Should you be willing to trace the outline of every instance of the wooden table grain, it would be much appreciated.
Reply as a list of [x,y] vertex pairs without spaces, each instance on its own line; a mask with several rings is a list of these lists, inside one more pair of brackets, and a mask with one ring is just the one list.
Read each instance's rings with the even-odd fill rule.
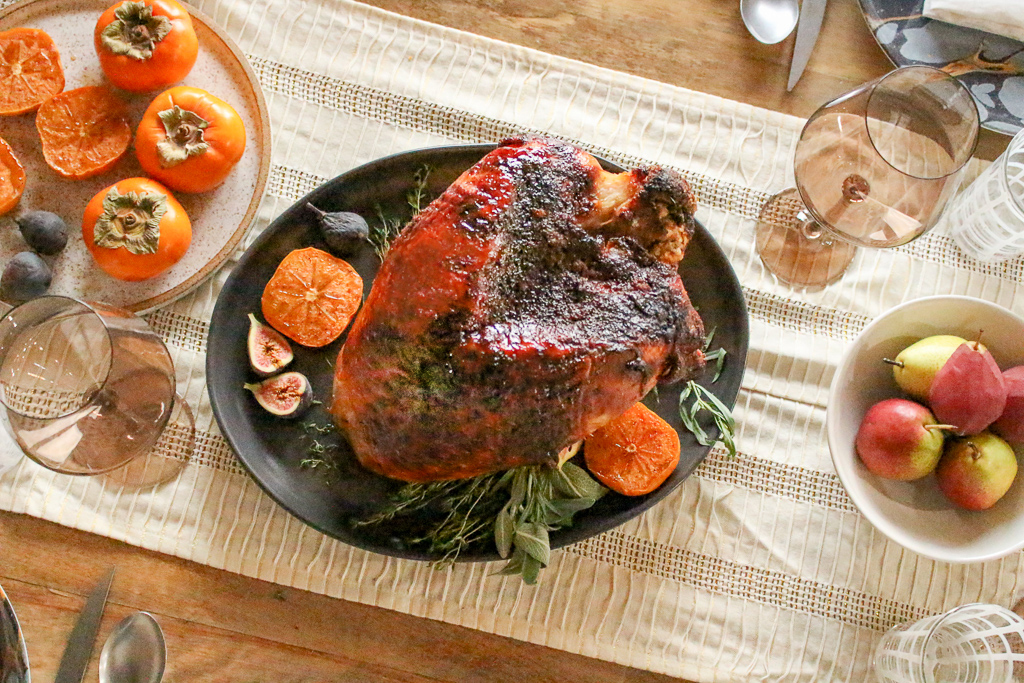
[[[656,683],[675,679],[481,632],[250,579],[25,516],[0,512],[0,579],[23,623],[35,681],[52,681],[66,639],[90,589],[111,565],[118,567],[99,638],[100,644],[119,619],[138,609],[153,613],[166,631],[169,653],[167,681],[224,681],[282,683],[303,681],[392,682],[521,682]],[[379,8],[672,84],[800,116],[808,116],[819,104],[892,68],[870,35],[854,0],[831,0],[818,44],[803,77],[792,94],[785,91],[793,37],[776,46],[761,46],[744,31],[738,12],[737,0],[366,0]],[[1005,136],[985,134],[980,152],[990,158],[1007,143]],[[84,680],[97,681],[97,653]]]

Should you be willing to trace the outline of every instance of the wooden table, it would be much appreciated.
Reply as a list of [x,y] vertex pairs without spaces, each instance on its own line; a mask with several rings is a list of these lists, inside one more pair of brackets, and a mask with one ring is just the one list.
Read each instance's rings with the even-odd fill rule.
[[[167,681],[466,681],[653,682],[673,679],[515,640],[267,583],[137,548],[28,517],[0,512],[0,579],[22,620],[35,681],[52,681],[66,639],[90,589],[111,565],[118,569],[106,611],[100,642],[120,619],[135,609],[155,613],[166,632],[170,660]],[[892,68],[867,30],[855,0],[832,0],[808,70],[792,94],[785,93],[793,37],[777,46],[762,46],[749,36],[740,22],[736,0],[367,0],[381,8],[641,76],[800,116],[808,116],[819,104]],[[981,154],[991,158],[1006,144],[1006,137],[985,132]],[[96,681],[97,656],[85,680]]]

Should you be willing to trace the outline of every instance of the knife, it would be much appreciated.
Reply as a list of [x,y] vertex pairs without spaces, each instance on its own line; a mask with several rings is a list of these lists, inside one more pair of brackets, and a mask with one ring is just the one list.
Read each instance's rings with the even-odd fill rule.
[[92,591],[73,628],[62,656],[54,683],[81,683],[91,658],[109,590],[115,571],[112,567],[105,577]]
[[0,681],[7,683],[28,683],[30,679],[28,657],[24,639],[13,608],[1,586],[0,589]]
[[787,88],[787,92],[792,90],[801,77],[804,71],[819,34],[827,0],[802,0],[799,20]]

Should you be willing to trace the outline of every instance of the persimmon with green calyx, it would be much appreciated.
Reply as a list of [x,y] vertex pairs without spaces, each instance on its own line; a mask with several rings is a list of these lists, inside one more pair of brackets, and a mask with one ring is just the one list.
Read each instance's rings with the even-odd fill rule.
[[139,162],[146,173],[175,191],[191,193],[205,192],[221,184],[241,157],[246,146],[246,132],[242,119],[231,105],[202,89],[186,86],[177,86],[162,93],[153,100],[142,117],[136,133],[136,154]]
[[140,281],[154,277],[166,271],[179,261],[189,248],[192,235],[191,223],[184,209],[167,188],[149,178],[128,178],[103,190],[93,197],[85,209],[82,229],[84,242],[99,267],[114,278],[129,281]]
[[198,40],[189,14],[186,8],[174,0],[125,0],[110,7],[100,17],[94,30],[94,44],[102,69],[109,80],[117,87],[134,92],[147,92],[167,87],[184,79],[191,70],[198,56]]

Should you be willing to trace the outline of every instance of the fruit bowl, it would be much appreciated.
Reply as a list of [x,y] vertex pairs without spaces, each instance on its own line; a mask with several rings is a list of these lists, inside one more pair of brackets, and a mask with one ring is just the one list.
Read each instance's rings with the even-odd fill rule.
[[854,341],[837,369],[830,390],[826,420],[828,443],[837,473],[851,499],[868,520],[887,537],[909,550],[937,560],[962,563],[996,559],[1024,547],[1024,448],[1015,450],[1021,469],[1007,494],[988,511],[966,511],[952,505],[939,490],[933,474],[917,481],[903,482],[884,479],[869,472],[855,452],[854,443],[862,418],[872,405],[884,399],[904,396],[893,379],[892,368],[881,359],[894,357],[904,348],[918,339],[940,334],[951,334],[974,340],[982,330],[982,340],[1002,369],[1024,364],[1024,319],[995,304],[971,297],[946,295],[913,300],[887,311],[870,323]]

